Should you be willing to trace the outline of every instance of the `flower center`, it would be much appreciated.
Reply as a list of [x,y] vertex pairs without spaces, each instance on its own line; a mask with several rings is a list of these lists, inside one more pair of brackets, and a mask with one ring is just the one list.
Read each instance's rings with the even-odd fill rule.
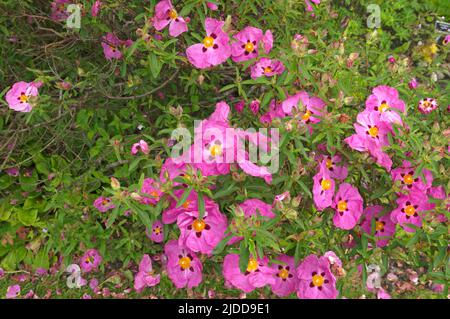
[[161,233],[161,228],[160,227],[156,227],[154,230],[154,232],[157,236],[158,235]]
[[324,281],[324,277],[320,275],[317,274],[312,277],[312,282],[314,286],[321,287],[323,285]]
[[309,120],[311,116],[311,113],[308,109],[302,117],[303,122],[304,121],[308,121]]
[[267,74],[272,72],[272,68],[269,66],[268,66],[264,68],[264,73]]
[[184,209],[188,209],[189,206],[191,201],[190,200],[186,200],[182,205],[182,206]]
[[173,10],[170,10],[169,15],[170,18],[174,20],[178,17],[177,14],[176,10],[175,9],[171,9]]
[[377,127],[375,126],[371,127],[368,131],[368,132],[370,136],[375,138],[376,137],[378,136],[378,131],[379,131]]
[[379,221],[376,221],[375,224],[375,230],[378,231],[382,231],[384,228],[384,223]]
[[280,270],[278,276],[279,274],[279,278],[283,279],[287,279],[289,275],[289,271],[284,268]]
[[425,108],[430,108],[431,107],[431,103],[429,101],[425,101],[424,100],[423,105]]
[[215,157],[218,156],[222,155],[222,149],[221,145],[220,145],[214,144],[216,145],[211,146],[210,151],[211,156]]
[[415,213],[415,209],[413,205],[409,205],[405,207],[405,213],[409,216],[413,216]]
[[385,110],[390,108],[390,106],[385,102],[386,103],[382,103],[379,107],[378,109],[380,113],[384,112]]
[[107,199],[103,199],[101,203],[103,204],[101,205],[105,205],[109,203],[109,200]]
[[332,160],[329,158],[326,160],[326,166],[328,169],[332,168],[333,164]]
[[87,258],[86,256],[85,262],[90,264],[94,262],[94,257],[90,256],[88,256]]
[[184,257],[180,258],[178,263],[180,267],[184,270],[190,268],[191,260],[189,257]]
[[342,211],[346,211],[347,209],[347,202],[345,200],[341,200],[340,202],[339,200],[337,207],[338,205],[338,210],[342,212]]
[[27,95],[23,94],[21,94],[19,99],[21,99],[19,100],[23,103],[26,103],[28,101],[29,97]]
[[404,183],[408,185],[409,185],[413,184],[414,180],[412,175],[410,174],[406,174],[403,179]]
[[208,36],[206,36],[203,41],[204,47],[207,48],[212,47],[214,44],[214,39],[212,37]]
[[248,272],[252,272],[258,269],[258,264],[257,260],[253,259],[255,258],[250,258],[248,262],[247,270]]
[[323,190],[329,190],[331,187],[331,181],[327,179],[323,179],[321,182],[321,186]]
[[204,221],[202,220],[197,219],[193,221],[192,226],[196,232],[200,232],[204,230],[206,225]]
[[254,51],[254,47],[253,43],[249,42],[247,42],[245,46],[245,51],[249,52],[250,53]]
[[156,198],[159,198],[159,195],[157,191],[155,190],[154,190],[150,192],[150,195]]

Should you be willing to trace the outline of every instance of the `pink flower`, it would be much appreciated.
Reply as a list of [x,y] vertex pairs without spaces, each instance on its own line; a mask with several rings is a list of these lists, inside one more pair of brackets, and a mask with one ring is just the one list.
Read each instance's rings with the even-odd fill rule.
[[399,99],[399,95],[398,91],[394,88],[385,85],[376,87],[372,91],[372,95],[369,96],[366,101],[366,110],[378,112],[382,121],[389,123],[403,124],[400,116],[394,109],[404,114],[406,108],[404,100]]
[[195,253],[191,252],[189,249],[179,246],[176,240],[170,240],[165,246],[165,253],[167,257],[167,265],[166,265],[168,276],[177,288],[185,288],[183,287],[192,288],[198,286],[202,280],[202,264]]
[[[172,200],[168,209],[163,212],[162,217],[162,222],[165,224],[171,224],[177,221],[178,216],[186,211],[198,211],[198,196],[195,191],[191,191],[187,198],[182,205],[178,205],[176,200]],[[184,190],[180,189],[181,190],[175,190],[174,193],[175,197],[179,200],[183,196]],[[212,200],[205,196],[205,210],[209,209],[210,205],[214,205]]]
[[335,188],[335,184],[334,180],[330,176],[330,174],[326,166],[322,164],[319,169],[319,171],[313,178],[313,198],[316,208],[321,211],[330,206],[331,206]]
[[[309,12],[312,12],[313,10],[313,6],[312,6],[310,1],[311,1],[316,4],[320,4],[320,1],[322,0],[305,0],[306,8],[305,10]],[[313,13],[312,15],[314,15]]]
[[336,155],[332,156],[324,156],[324,158],[322,164],[329,172],[331,178],[335,179],[344,180],[347,176],[348,174],[348,170],[346,166],[341,166],[335,165],[339,163],[340,163],[342,159],[340,155]]
[[153,179],[151,178],[145,178],[142,185],[141,192],[143,194],[149,195],[147,196],[143,196],[143,199],[140,201],[144,204],[151,205],[156,205],[159,201],[163,193],[161,190],[161,188],[160,184]]
[[249,107],[253,114],[257,114],[259,110],[260,106],[260,101],[258,100],[252,100],[252,102],[251,102]]
[[141,140],[137,143],[134,143],[132,146],[131,151],[132,155],[136,155],[140,149],[144,154],[149,154],[149,148],[147,142],[143,140]]
[[19,176],[20,172],[18,168],[10,168],[6,170],[6,173],[10,176],[16,177]]
[[155,15],[153,19],[153,25],[155,29],[159,31],[163,29],[169,24],[169,36],[176,37],[188,30],[186,22],[183,17],[179,16],[177,12],[174,8],[170,0],[162,0],[156,5],[155,10]]
[[209,2],[207,2],[207,6],[210,10],[214,11],[218,10],[218,5],[212,2],[207,1]]
[[297,294],[300,299],[336,299],[338,292],[335,286],[336,280],[330,270],[328,259],[324,257],[319,258],[313,254],[306,257],[297,269],[298,282]]
[[51,3],[51,16],[52,20],[57,21],[62,21],[67,19],[69,15],[67,11],[67,5],[71,3],[71,1],[69,0],[56,0]]
[[379,114],[375,111],[370,111],[366,110],[358,114],[357,121],[354,125],[356,133],[344,140],[351,148],[361,152],[368,152],[376,159],[377,163],[384,167],[389,171],[392,165],[392,161],[387,154],[383,153],[382,147],[388,145],[387,135],[390,130],[390,128],[386,122],[380,120]]
[[180,246],[185,246],[194,252],[198,252],[210,255],[219,242],[225,237],[225,231],[227,228],[227,218],[220,212],[217,203],[212,202],[205,211],[204,215],[202,219],[198,219],[199,213],[197,210],[191,211],[185,211],[178,216],[177,220],[177,224],[181,232],[178,242]]
[[122,54],[120,50],[119,49],[123,46],[128,47],[132,45],[132,41],[130,40],[120,40],[115,34],[111,33],[107,33],[106,36],[102,37],[102,40],[101,45],[102,45],[105,57],[109,60],[114,59],[120,59],[122,58]]
[[245,273],[241,273],[239,266],[239,255],[235,254],[229,254],[224,258],[223,269],[223,275],[225,279],[225,285],[234,287],[239,289],[246,293],[250,292],[257,288],[260,288],[268,284],[273,285],[275,284],[275,275],[277,271],[269,267],[267,258],[260,259],[258,260],[251,257],[248,262]]
[[157,243],[159,243],[163,242],[164,238],[164,227],[161,221],[159,220],[157,220],[153,222],[150,232],[149,230],[146,230],[147,237],[148,237],[153,241]]
[[101,212],[105,212],[107,211],[115,208],[115,206],[110,198],[109,198],[101,196],[94,201],[94,207],[95,207]]
[[242,100],[240,101],[235,104],[234,105],[235,110],[239,113],[241,113],[245,107],[245,101]]
[[391,299],[391,297],[389,293],[382,288],[379,288],[377,294],[377,299]]
[[284,118],[286,115],[283,110],[282,108],[282,104],[277,102],[273,99],[270,103],[269,107],[269,111],[260,117],[260,122],[264,124],[268,124],[272,123],[273,119],[278,118]]
[[397,61],[396,60],[394,56],[390,55],[388,58],[388,62],[392,64],[393,64]]
[[[395,230],[395,224],[391,220],[389,214],[382,215],[383,206],[378,205],[370,206],[364,209],[363,219],[361,223],[361,229],[368,234],[376,237],[376,247],[384,247],[388,244],[390,237],[394,236]],[[374,233],[372,233],[372,222],[374,225]]]
[[357,223],[363,212],[363,200],[356,187],[353,186],[348,183],[342,183],[339,187],[339,189],[335,196],[333,204],[333,208],[335,209],[335,214],[333,218],[333,222],[335,226],[342,229],[349,230],[355,227]]
[[15,285],[9,286],[7,290],[6,297],[8,299],[13,299],[19,296],[21,291],[21,287],[17,284]]
[[271,182],[272,176],[268,168],[264,166],[259,166],[250,161],[248,152],[244,149],[244,143],[247,139],[248,142],[267,152],[269,139],[264,134],[248,132],[232,128],[231,129],[228,118],[231,108],[224,102],[217,103],[215,112],[207,119],[202,121],[194,130],[195,135],[193,144],[187,151],[177,158],[173,158],[173,162],[178,165],[183,164],[188,164],[201,171],[203,176],[220,175],[225,175],[230,173],[230,163],[237,163],[246,174],[257,177],[263,177],[267,184]]
[[446,45],[450,42],[450,35],[446,35],[444,39],[443,40],[443,45],[447,46]]
[[276,260],[282,263],[273,263],[271,266],[272,269],[277,270],[274,276],[275,280],[275,284],[271,284],[272,292],[279,297],[283,297],[287,296],[296,291],[297,283],[297,277],[294,257],[282,254]]
[[438,107],[438,104],[436,100],[432,98],[426,98],[421,100],[420,99],[418,106],[419,111],[424,114],[428,114],[430,113]]
[[257,57],[260,43],[262,44],[265,53],[268,54],[272,48],[273,44],[273,37],[271,31],[268,29],[264,35],[262,30],[254,27],[248,26],[233,36],[238,42],[233,43],[231,49],[232,60],[235,62],[239,62],[249,60]]
[[91,15],[94,17],[98,16],[100,10],[102,5],[102,2],[98,0],[96,0],[93,5],[91,9]]
[[97,269],[98,265],[99,266],[103,259],[96,249],[90,249],[85,252],[85,253],[81,258],[80,262],[80,266],[83,271],[87,273],[92,271],[93,270]]
[[417,88],[418,84],[418,82],[416,78],[412,78],[408,84],[409,88],[412,89],[412,90]]
[[5,97],[9,107],[10,108],[16,111],[23,112],[30,112],[35,105],[35,101],[38,94],[38,88],[43,84],[40,82],[31,82],[29,83],[21,81],[14,84],[11,89],[7,92]]
[[407,195],[402,195],[396,200],[398,207],[392,211],[390,215],[392,222],[397,223],[402,226],[405,231],[410,232],[415,232],[415,229],[408,226],[409,224],[414,225],[419,228],[422,227],[422,218],[424,214],[423,212],[429,210],[433,207],[433,204],[428,203],[428,197],[421,192],[416,191],[412,191]]
[[415,169],[414,169],[409,161],[403,161],[403,166],[392,170],[391,175],[393,181],[400,181],[403,190],[415,190],[420,191],[426,193],[431,186],[433,181],[433,177],[431,172],[427,169],[423,169],[422,172],[425,179],[420,175],[417,177],[415,177],[416,173]]
[[140,262],[139,267],[139,272],[135,275],[134,286],[135,290],[140,293],[145,287],[152,287],[160,283],[160,275],[155,275],[152,266],[152,262],[148,254],[144,254]]
[[229,36],[222,29],[224,22],[211,18],[205,18],[205,27],[207,36],[203,39],[202,43],[196,44],[188,47],[186,53],[189,60],[195,67],[202,69],[218,65],[226,61],[231,56],[231,47],[229,44]]
[[280,75],[284,72],[285,68],[282,62],[278,60],[273,60],[266,58],[261,58],[259,61],[251,66],[251,76],[253,80],[262,76],[270,77],[276,74]]
[[324,101],[319,98],[314,96],[310,96],[307,92],[303,91],[289,97],[284,101],[282,103],[282,108],[285,113],[291,115],[293,109],[298,109],[298,104],[300,103],[307,108],[306,109],[302,117],[302,121],[306,124],[312,123],[316,123],[321,122],[319,118],[315,117],[315,115],[322,116],[322,114],[326,105]]
[[330,266],[337,265],[335,266],[342,267],[342,262],[338,256],[332,251],[327,251],[324,255],[323,257],[327,259],[329,263]]

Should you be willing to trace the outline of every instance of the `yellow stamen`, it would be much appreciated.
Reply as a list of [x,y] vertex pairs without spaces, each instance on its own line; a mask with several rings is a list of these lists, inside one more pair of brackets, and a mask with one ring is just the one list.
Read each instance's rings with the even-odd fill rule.
[[279,278],[283,279],[287,279],[289,275],[289,271],[283,268],[283,269],[280,270],[278,275],[279,277]]
[[342,200],[338,202],[338,211],[342,212],[347,210],[347,202],[344,200]]
[[176,10],[172,9],[171,11],[170,9],[169,16],[172,20],[174,20],[178,17],[177,14]]
[[257,260],[253,259],[255,258],[250,258],[248,262],[247,272],[248,270],[248,272],[252,272],[258,269],[258,264]]
[[321,287],[323,285],[324,281],[324,277],[323,277],[320,275],[317,274],[312,277],[312,282],[314,286]]
[[222,155],[222,148],[221,146],[216,144],[217,145],[213,145],[210,149],[210,152],[211,156],[215,157],[218,156]]
[[189,257],[183,257],[181,258],[180,258],[178,263],[180,267],[184,270],[190,268],[190,265],[191,261]]
[[329,190],[331,188],[332,184],[331,185],[331,180],[325,179],[324,178],[321,182],[321,188],[324,190]]
[[386,103],[382,103],[379,107],[378,109],[380,113],[384,112],[385,110],[390,108],[390,106]]
[[208,36],[204,38],[203,43],[205,48],[208,48],[213,46],[214,44],[214,39],[212,37]]
[[407,215],[409,216],[413,216],[415,214],[415,210],[414,206],[410,205],[408,205],[404,210]]
[[408,185],[409,185],[413,184],[414,180],[412,175],[410,174],[406,174],[403,179],[404,183]]
[[308,109],[302,117],[303,122],[304,121],[308,121],[309,120],[311,116],[311,113]]
[[28,101],[29,97],[27,95],[23,94],[21,94],[20,99],[21,102],[26,103]]
[[254,47],[253,43],[249,42],[247,42],[245,46],[245,50],[250,53],[253,52],[254,48]]
[[375,126],[373,127],[371,127],[368,131],[368,132],[370,136],[375,138],[376,137],[378,136],[378,132],[379,132],[378,128]]
[[192,224],[192,226],[196,232],[200,232],[204,230],[206,225],[204,221],[202,220],[200,220],[196,219]]
[[376,231],[380,231],[384,229],[384,226],[383,222],[377,221],[376,221],[375,225],[375,229]]
[[329,157],[326,161],[326,167],[329,169],[333,167],[333,163],[331,159]]
[[267,66],[266,68],[265,66],[264,73],[267,74],[272,72],[272,68],[270,66]]

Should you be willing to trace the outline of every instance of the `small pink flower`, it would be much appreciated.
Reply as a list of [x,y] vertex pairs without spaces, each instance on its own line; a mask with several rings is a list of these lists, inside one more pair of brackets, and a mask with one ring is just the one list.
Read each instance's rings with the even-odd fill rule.
[[149,154],[149,148],[147,142],[143,140],[140,140],[139,142],[132,145],[131,151],[132,155],[136,155],[140,149],[141,152],[142,150],[142,153],[147,154],[145,155]]
[[391,56],[388,57],[388,62],[392,64],[394,64],[396,61],[395,57],[391,55]]
[[20,286],[16,284],[16,285],[9,286],[7,290],[6,297],[8,299],[13,299],[19,296],[21,291],[21,287]]
[[164,238],[164,226],[160,220],[156,220],[152,225],[151,230],[146,230],[147,237],[148,237],[153,241],[157,243],[159,243],[163,242]]
[[324,257],[319,258],[315,255],[309,255],[302,262],[297,269],[297,274],[299,283],[297,287],[297,294],[300,299],[336,299],[338,295],[338,292],[335,286],[336,280],[330,270],[328,259]]
[[391,175],[393,181],[400,181],[403,190],[409,191],[411,190],[415,190],[426,193],[428,189],[432,186],[433,179],[433,175],[428,169],[422,169],[423,177],[421,173],[417,178],[416,175],[416,171],[409,161],[403,161],[402,167],[397,168],[392,170]]
[[101,43],[105,57],[109,60],[114,59],[121,59],[122,57],[122,52],[120,51],[120,47],[129,47],[134,43],[130,40],[120,40],[115,34],[111,33],[107,33],[106,36],[102,37],[102,41]]
[[[313,11],[313,7],[310,1],[311,1],[316,4],[320,4],[320,1],[322,0],[304,0],[306,5],[306,9],[304,9],[308,12],[312,12]],[[314,14],[311,15],[314,16]]]
[[180,246],[185,246],[194,252],[198,252],[210,255],[219,242],[225,237],[225,231],[228,226],[226,217],[220,212],[217,204],[213,202],[215,204],[209,205],[207,210],[206,210],[202,219],[198,219],[199,211],[186,211],[180,214],[177,219],[177,224],[181,233],[178,241]]
[[35,105],[35,101],[38,94],[38,88],[43,84],[40,82],[31,82],[29,83],[21,81],[14,84],[11,89],[7,92],[5,97],[9,107],[14,110],[20,112],[30,112]]
[[216,3],[210,2],[208,0],[207,5],[207,6],[210,10],[214,11],[218,10],[218,5]]
[[20,175],[19,169],[17,168],[10,168],[6,170],[6,173],[10,176],[16,177]]
[[252,65],[251,70],[251,75],[252,79],[255,79],[263,76],[270,77],[274,75],[279,75],[283,73],[285,69],[285,68],[282,62],[278,60],[273,60],[266,58],[261,58],[258,62]]
[[160,201],[161,197],[164,193],[161,190],[161,185],[153,179],[151,178],[145,178],[141,189],[141,193],[147,195],[142,197],[141,203],[148,205],[155,205]]
[[391,297],[389,293],[382,288],[379,288],[377,294],[377,299],[391,299]]
[[332,251],[327,251],[324,255],[323,257],[327,259],[330,265],[331,266],[335,265],[339,267],[342,267],[342,262],[338,256]]
[[189,288],[197,287],[202,281],[202,271],[203,267],[201,262],[195,253],[186,248],[179,246],[176,240],[170,240],[165,246],[165,253],[167,257],[167,263],[166,267],[168,276],[178,289],[186,287]]
[[100,196],[94,202],[94,207],[95,207],[101,212],[105,212],[107,211],[115,208],[115,206],[111,199],[106,197]]
[[314,115],[322,116],[326,105],[324,101],[319,98],[314,96],[310,96],[307,92],[303,91],[289,97],[284,101],[282,103],[282,108],[285,113],[291,115],[293,109],[297,109],[300,102],[306,109],[302,116],[302,120],[305,124],[316,123],[320,122],[319,118]]
[[438,107],[438,104],[436,100],[432,98],[426,98],[421,100],[420,99],[418,106],[419,111],[424,114],[428,114],[430,113]]
[[93,270],[97,269],[98,265],[99,266],[103,259],[96,249],[90,249],[85,252],[85,253],[81,258],[80,262],[80,266],[83,271],[87,273],[92,271]]
[[271,268],[276,270],[276,273],[274,275],[275,279],[275,283],[270,285],[274,294],[280,297],[284,297],[289,295],[296,291],[297,281],[297,277],[294,257],[289,256],[284,254],[277,257],[275,260],[282,263],[272,263]]
[[96,0],[93,5],[91,9],[91,15],[94,17],[98,16],[99,13],[102,5],[102,2],[98,0]]
[[156,30],[160,31],[169,25],[169,36],[176,37],[188,30],[186,22],[183,17],[179,16],[177,12],[174,8],[170,0],[163,0],[158,3],[155,8],[155,15],[153,19],[153,25]]
[[268,124],[272,123],[273,119],[278,118],[284,118],[286,115],[283,110],[282,108],[282,104],[273,99],[270,103],[269,106],[269,111],[260,117],[260,122],[264,124]]
[[446,35],[443,41],[443,43],[445,46],[449,44],[448,43],[450,42],[450,35]]
[[339,189],[335,196],[333,204],[333,208],[335,209],[335,214],[333,218],[333,222],[335,226],[342,229],[349,230],[355,227],[361,216],[363,212],[363,200],[357,188],[353,186],[348,183],[342,183],[339,187]]
[[[389,214],[382,215],[383,206],[376,205],[374,206],[370,206],[364,209],[363,221],[361,223],[361,227],[363,231],[370,235],[374,235],[376,238],[376,247],[385,247],[388,243],[390,238],[394,235],[395,231],[395,224],[391,220]],[[372,223],[374,226],[374,233],[372,233]]]
[[428,197],[421,192],[417,191],[410,191],[409,195],[401,195],[397,200],[397,208],[391,212],[390,216],[392,221],[402,226],[405,231],[410,232],[415,232],[415,229],[410,227],[409,225],[414,225],[419,228],[422,227],[422,219],[424,212],[431,209],[435,205],[428,203]]
[[249,107],[253,114],[257,114],[259,110],[260,106],[260,101],[258,100],[252,100],[252,102],[251,102]]
[[67,5],[71,3],[71,1],[69,0],[56,0],[51,3],[51,16],[52,20],[57,21],[63,21],[67,19],[69,15],[67,11]]
[[418,82],[416,78],[412,78],[408,84],[408,87],[412,90],[417,88],[418,84]]
[[240,101],[235,104],[234,105],[235,110],[239,113],[241,113],[245,107],[245,102],[246,101],[242,100]]
[[404,114],[406,107],[405,102],[399,98],[399,94],[396,89],[388,86],[383,85],[375,87],[372,91],[372,95],[369,96],[366,101],[366,110],[378,112],[380,116],[380,120],[389,123],[393,123],[402,124],[401,118],[397,112],[392,109],[395,109]]
[[273,37],[271,31],[268,29],[264,35],[262,30],[254,27],[248,26],[233,36],[238,42],[232,43],[232,49],[231,53],[233,62],[239,62],[249,60],[258,57],[258,51],[260,43],[263,47],[265,53],[268,54],[272,48],[273,44]]
[[225,256],[223,266],[223,276],[225,279],[225,285],[238,288],[247,294],[257,288],[260,288],[268,284],[274,286],[276,282],[275,278],[276,270],[269,267],[267,258],[260,259],[258,260],[252,257],[249,259],[245,273],[241,273],[239,266],[239,255],[235,254],[229,254]]
[[336,164],[341,163],[342,159],[340,155],[335,155],[333,156],[324,156],[324,158],[322,164],[329,172],[331,178],[336,179],[343,180],[347,177],[348,173],[348,168],[345,166],[339,166]]
[[205,21],[206,36],[201,43],[195,44],[187,48],[186,54],[190,62],[196,67],[202,69],[218,65],[226,61],[231,56],[231,47],[229,43],[229,36],[222,29],[224,22],[211,18],[206,18]]
[[335,182],[331,177],[329,172],[326,168],[326,166],[322,164],[319,168],[319,172],[313,177],[313,198],[315,205],[319,211],[321,211],[330,206],[331,206],[335,188]]
[[139,265],[139,272],[135,275],[134,287],[137,292],[141,292],[145,287],[152,287],[160,283],[160,275],[155,275],[152,266],[152,262],[148,254],[144,254],[141,261]]

